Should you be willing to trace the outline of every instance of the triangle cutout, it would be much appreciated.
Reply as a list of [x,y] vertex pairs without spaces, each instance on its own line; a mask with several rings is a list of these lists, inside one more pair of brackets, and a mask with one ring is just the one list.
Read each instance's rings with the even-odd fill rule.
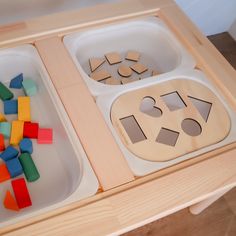
[[101,66],[105,61],[105,59],[99,58],[92,58],[90,59],[89,60],[90,68],[93,73],[99,66]]
[[212,103],[196,98],[189,96],[188,96],[191,101],[202,117],[205,121],[206,123],[207,121],[211,110],[212,104]]
[[19,208],[15,199],[12,195],[10,191],[8,190],[7,190],[4,201],[4,207],[7,209],[15,211],[19,211]]

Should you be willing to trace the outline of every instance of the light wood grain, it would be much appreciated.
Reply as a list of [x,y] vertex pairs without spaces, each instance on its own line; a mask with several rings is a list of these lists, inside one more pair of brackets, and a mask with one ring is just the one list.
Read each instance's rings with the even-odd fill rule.
[[128,182],[134,180],[133,174],[129,168],[128,165],[121,152],[114,140],[103,119],[102,116],[78,71],[60,39],[60,38],[55,37],[35,42],[36,46],[41,56],[55,86],[80,140],[90,161],[103,189],[106,190],[113,188]]
[[[137,156],[143,159],[153,161],[165,161],[177,158],[177,157],[210,145],[217,143],[225,138],[228,134],[231,126],[229,117],[224,107],[216,96],[205,86],[197,82],[189,80],[178,79],[157,84],[153,86],[143,88],[126,93],[118,97],[113,103],[111,110],[111,118],[113,125],[124,144],[129,150]],[[146,140],[133,143],[126,134],[127,133],[121,122],[121,119],[131,116],[133,114],[147,139]],[[171,111],[161,96],[175,92],[176,92],[180,95],[180,100],[183,100],[186,105],[187,106],[177,110]],[[156,140],[161,129],[161,127],[178,133],[179,135],[176,144],[172,146],[157,142]],[[188,118],[196,120],[201,125],[201,134],[197,136],[190,136],[184,132],[181,125],[183,120]],[[207,123],[196,108],[191,102],[188,96],[191,96],[202,100],[212,104]],[[155,104],[151,105],[150,109],[156,107],[162,110],[162,114],[160,117],[153,117],[145,113],[140,110],[142,100],[148,97],[154,98]],[[175,103],[176,99],[175,96],[171,102]]]

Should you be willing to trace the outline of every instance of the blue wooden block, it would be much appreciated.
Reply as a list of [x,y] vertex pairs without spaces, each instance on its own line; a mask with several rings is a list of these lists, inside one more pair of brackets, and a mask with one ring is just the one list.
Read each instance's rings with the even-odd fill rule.
[[25,138],[21,140],[19,146],[22,153],[27,153],[32,154],[33,152],[33,147],[32,142],[29,138]]
[[0,154],[0,158],[4,160],[5,161],[7,161],[16,157],[17,157],[17,156],[19,152],[18,150],[11,146],[9,146]]
[[13,78],[10,82],[10,86],[8,87],[18,89],[22,88],[23,76],[22,72],[21,74],[20,74]]
[[4,101],[4,113],[7,114],[17,114],[18,112],[18,101],[16,100],[8,100]]
[[12,159],[6,162],[6,165],[11,177],[12,178],[16,177],[22,174],[23,172],[23,170],[20,162],[18,158],[13,158],[15,159]]

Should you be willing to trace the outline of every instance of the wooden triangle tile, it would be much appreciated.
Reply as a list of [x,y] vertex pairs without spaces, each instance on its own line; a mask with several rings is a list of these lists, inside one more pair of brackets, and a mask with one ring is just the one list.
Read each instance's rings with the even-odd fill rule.
[[105,55],[105,56],[110,65],[116,64],[121,62],[122,60],[120,54],[116,52],[111,52],[106,54]]
[[105,62],[105,59],[101,58],[90,58],[89,61],[90,68],[92,72],[93,72]]

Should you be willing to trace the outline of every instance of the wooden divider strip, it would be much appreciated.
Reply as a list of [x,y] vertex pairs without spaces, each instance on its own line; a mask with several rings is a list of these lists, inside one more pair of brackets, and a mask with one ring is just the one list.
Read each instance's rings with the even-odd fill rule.
[[37,41],[35,44],[58,93],[61,99],[87,155],[104,191],[134,180],[134,177],[129,167],[104,120],[94,100],[84,82],[79,72],[74,64],[60,38],[55,37]]

